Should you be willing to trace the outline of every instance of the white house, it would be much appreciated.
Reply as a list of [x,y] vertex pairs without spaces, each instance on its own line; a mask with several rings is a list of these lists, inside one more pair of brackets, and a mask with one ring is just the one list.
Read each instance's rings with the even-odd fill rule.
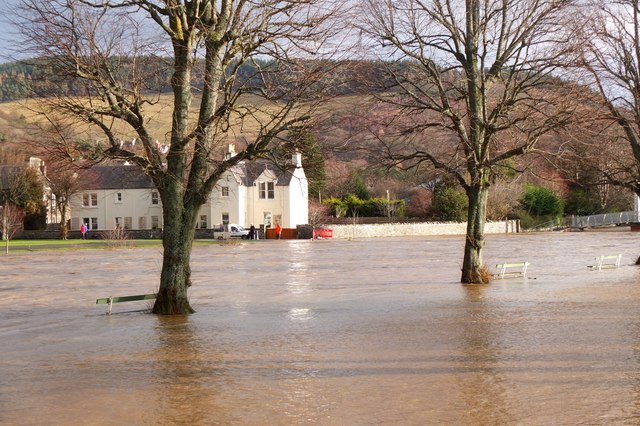
[[[241,163],[226,172],[218,182],[199,212],[197,227],[206,229],[217,228],[234,223],[248,227],[252,225],[270,227],[279,223],[283,228],[292,228],[308,222],[308,183],[302,167],[300,154],[295,154],[288,168],[280,168],[265,159]],[[139,167],[131,165],[97,166],[79,173],[79,190],[70,200],[71,230],[78,230],[83,222],[92,230],[107,230],[119,227],[126,229],[151,229],[162,228],[162,203],[151,179],[142,172]],[[231,145],[229,155],[235,155]]]
[[[232,223],[237,223],[248,227],[252,224],[256,226],[274,227],[278,224],[285,228],[291,228],[308,223],[308,183],[301,162],[301,155],[296,153],[287,167],[279,167],[266,160],[257,160],[249,162],[242,162],[225,173],[217,183],[208,200],[199,211],[199,228],[215,228]],[[230,144],[228,155],[235,156],[234,147]]]
[[71,197],[69,205],[71,214],[71,230],[79,230],[82,223],[88,224],[90,230],[106,230],[120,227],[124,229],[156,229],[162,227],[162,207],[160,197],[151,179],[143,173],[138,166],[119,165],[115,166],[96,166],[78,173],[78,191]]

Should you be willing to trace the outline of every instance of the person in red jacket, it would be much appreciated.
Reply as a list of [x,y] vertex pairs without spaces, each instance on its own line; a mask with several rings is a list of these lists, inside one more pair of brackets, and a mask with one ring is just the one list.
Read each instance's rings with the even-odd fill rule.
[[277,224],[276,229],[275,227],[276,233],[276,239],[281,239],[282,228],[280,224]]

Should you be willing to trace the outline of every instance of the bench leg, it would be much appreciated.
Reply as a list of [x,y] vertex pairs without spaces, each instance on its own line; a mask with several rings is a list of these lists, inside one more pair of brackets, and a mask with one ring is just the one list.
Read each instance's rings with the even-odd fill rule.
[[111,315],[113,300],[112,302],[112,297],[109,297],[107,311],[107,315]]

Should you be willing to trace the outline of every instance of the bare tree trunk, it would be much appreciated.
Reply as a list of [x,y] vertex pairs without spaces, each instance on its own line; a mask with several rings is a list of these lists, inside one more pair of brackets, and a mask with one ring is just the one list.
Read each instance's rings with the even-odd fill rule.
[[60,207],[59,212],[60,210],[61,218],[60,223],[59,238],[62,240],[67,240],[68,238],[68,233],[69,231],[67,225],[66,216],[67,208],[66,203],[63,203]]
[[198,206],[192,205],[183,208],[182,203],[176,202],[164,211],[163,245],[164,249],[163,258],[163,264],[160,281],[160,286],[152,312],[156,314],[169,315],[179,314],[184,315],[195,312],[188,302],[188,289],[191,285],[190,257],[192,252],[192,245],[194,238],[194,232]]
[[461,282],[467,284],[476,284],[485,283],[481,272],[483,267],[482,252],[484,245],[484,227],[486,216],[486,203],[489,191],[487,185],[479,185],[468,188],[467,195],[469,200],[467,229],[464,253]]
[[5,247],[6,255],[10,254],[9,253],[9,245],[8,218],[8,207],[6,203],[3,209],[2,224],[2,229],[3,233],[2,234],[3,240],[5,240]]

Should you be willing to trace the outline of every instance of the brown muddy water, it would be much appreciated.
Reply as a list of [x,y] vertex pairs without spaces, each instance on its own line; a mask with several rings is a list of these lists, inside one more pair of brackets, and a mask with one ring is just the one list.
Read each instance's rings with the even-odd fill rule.
[[[0,424],[7,425],[287,425],[310,424],[333,425],[577,425],[640,425],[640,268],[631,265],[640,253],[639,234],[620,231],[488,236],[486,263],[529,260],[529,278],[498,281],[486,286],[462,286],[458,282],[463,237],[432,237],[346,241],[263,241],[194,247],[192,301],[197,313],[187,318],[162,318],[143,313],[148,301],[114,305],[114,314],[106,317],[104,305],[95,306],[96,297],[154,292],[160,271],[160,248],[13,253],[0,259]],[[594,256],[623,253],[622,268],[590,272]]]

